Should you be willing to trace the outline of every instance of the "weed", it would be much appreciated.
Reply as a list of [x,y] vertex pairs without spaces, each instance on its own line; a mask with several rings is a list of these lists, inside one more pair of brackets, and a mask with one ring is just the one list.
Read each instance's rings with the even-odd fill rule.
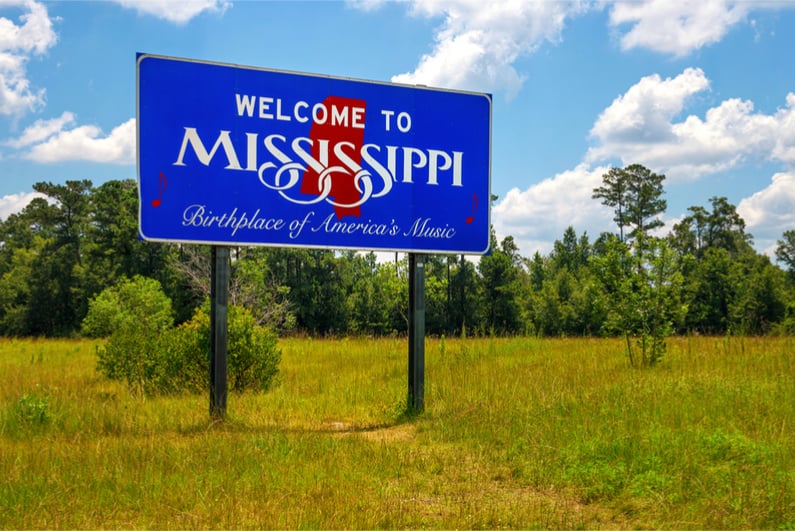
[[21,424],[28,426],[43,426],[47,424],[51,421],[51,416],[49,400],[47,396],[43,394],[33,393],[22,395],[13,406],[12,413]]

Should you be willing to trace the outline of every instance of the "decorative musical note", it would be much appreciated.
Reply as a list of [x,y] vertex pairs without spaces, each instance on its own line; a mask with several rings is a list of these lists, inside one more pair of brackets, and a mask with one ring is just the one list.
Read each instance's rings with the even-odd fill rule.
[[472,215],[466,218],[465,223],[469,224],[473,223],[474,219],[475,210],[478,208],[478,199],[477,195],[473,193],[472,196]]
[[159,174],[159,180],[158,184],[159,190],[159,194],[157,198],[151,201],[151,206],[155,208],[159,207],[161,204],[164,190],[167,188],[168,184],[164,175],[161,171]]

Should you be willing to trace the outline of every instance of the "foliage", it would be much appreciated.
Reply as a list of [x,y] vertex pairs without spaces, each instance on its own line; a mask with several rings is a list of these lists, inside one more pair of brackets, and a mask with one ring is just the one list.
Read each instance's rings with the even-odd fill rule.
[[[105,290],[91,301],[90,309],[82,327],[87,336],[109,336],[105,345],[98,348],[98,370],[109,378],[125,381],[133,392],[139,395],[203,391],[209,385],[210,319],[206,310],[198,309],[192,319],[176,328],[172,328],[171,305],[155,280],[137,277]],[[231,391],[241,391],[249,389],[268,390],[273,384],[278,373],[280,354],[276,347],[277,338],[274,332],[257,324],[256,320],[248,310],[230,305],[228,316],[228,375]]]
[[52,419],[50,401],[47,395],[35,392],[23,394],[14,404],[12,410],[12,414],[18,422],[27,427],[38,427],[47,425]]
[[608,241],[603,255],[595,259],[596,267],[610,301],[610,316],[615,329],[624,335],[630,364],[634,366],[654,366],[661,360],[666,350],[665,338],[673,332],[673,323],[678,317],[682,278],[676,263],[674,252],[664,240],[649,236],[650,231],[664,224],[656,216],[665,211],[666,203],[662,198],[664,175],[656,175],[643,166],[635,164],[620,170],[612,169],[603,176],[603,186],[594,190],[594,197],[603,199],[604,205],[615,207],[620,230],[625,226],[632,226],[629,245],[621,240]]
[[601,199],[604,205],[614,208],[615,215],[614,219],[619,227],[620,239],[624,241],[624,227],[631,227],[627,237],[631,239],[647,234],[652,230],[662,226],[663,222],[655,217],[665,211],[667,205],[666,201],[662,199],[664,175],[659,175],[638,164],[633,164],[623,168],[611,168],[603,177],[603,185],[593,190],[593,198]]
[[656,365],[664,356],[666,349],[665,338],[673,332],[675,323],[680,319],[683,308],[680,302],[682,278],[678,271],[674,253],[664,240],[653,238],[644,241],[642,254],[633,254],[630,247],[616,239],[608,242],[605,253],[593,259],[593,263],[608,299],[608,326],[625,337],[627,354],[631,365],[647,367]]
[[[652,296],[652,291],[639,289],[652,281],[642,270],[654,261],[645,248],[659,235],[660,215],[664,210],[663,177],[638,164],[609,170],[592,194],[613,210],[618,235],[602,233],[593,240],[569,226],[545,256],[531,248],[532,258],[522,257],[512,236],[491,234],[490,253],[477,259],[460,255],[429,255],[425,257],[426,332],[429,336],[494,335],[589,336],[624,335],[616,316],[615,291],[609,291],[597,266],[610,252],[612,238],[629,246],[629,263],[619,273],[645,276],[627,283],[626,297]],[[72,336],[79,333],[92,300],[104,290],[137,275],[157,280],[171,303],[175,323],[189,322],[209,294],[210,277],[208,246],[140,242],[137,229],[138,195],[135,181],[108,181],[96,188],[88,181],[68,181],[63,184],[35,183],[38,196],[24,209],[0,222],[0,336]],[[313,337],[406,334],[408,322],[408,267],[406,254],[390,255],[344,251],[254,247],[233,249],[230,271],[230,304],[246,308],[260,324],[283,334],[306,334]],[[787,307],[795,301],[795,271],[790,265],[793,231],[785,231],[777,249],[778,266],[754,251],[742,217],[726,198],[715,196],[705,206],[695,205],[664,239],[676,253],[673,272],[682,278],[678,309],[666,318],[675,334],[786,333]]]
[[[272,330],[258,325],[252,313],[244,308],[231,305],[228,312],[228,374],[229,386],[232,391],[256,390],[267,391],[276,383],[281,355],[277,347],[277,336]],[[175,389],[188,389],[197,390],[206,389],[208,385],[210,341],[210,318],[207,307],[198,309],[191,320],[179,326],[165,343],[164,349],[168,354],[168,387]]]
[[173,314],[170,300],[166,297],[157,281],[136,275],[133,279],[122,278],[117,285],[106,289],[90,301],[88,313],[82,327],[84,334],[93,337],[110,337],[104,347],[99,347],[97,369],[107,377],[126,381],[129,387],[142,396],[158,387],[154,385],[163,369],[160,362],[162,334],[173,325]]
[[82,324],[82,333],[89,337],[107,337],[122,329],[138,329],[143,334],[151,332],[158,334],[173,325],[173,313],[170,300],[163,292],[159,281],[137,275],[131,279],[122,277],[116,285],[105,289],[90,301],[89,310]]
[[787,266],[790,275],[795,281],[795,229],[784,231],[782,239],[777,241],[776,258]]

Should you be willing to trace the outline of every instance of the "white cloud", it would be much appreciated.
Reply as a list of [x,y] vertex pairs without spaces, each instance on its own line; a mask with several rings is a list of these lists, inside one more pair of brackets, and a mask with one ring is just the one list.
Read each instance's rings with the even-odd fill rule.
[[604,144],[625,141],[635,142],[640,141],[653,142],[670,138],[672,134],[670,121],[681,112],[687,98],[709,87],[709,82],[701,69],[689,68],[675,78],[662,80],[657,73],[643,78],[624,94],[618,97],[599,116],[591,131],[591,135]]
[[784,231],[795,229],[795,171],[776,173],[768,186],[748,197],[741,200],[737,207],[737,212],[745,220],[748,231],[757,239],[765,241],[780,238]]
[[[92,125],[77,126],[71,129],[50,133],[43,142],[33,145],[23,157],[40,163],[52,163],[68,161],[85,161],[126,165],[134,164],[136,149],[136,122],[133,118],[114,128],[108,135],[103,136],[100,128]],[[21,138],[28,134],[26,129]]]
[[786,98],[787,106],[786,108],[778,110],[775,116],[775,120],[778,127],[775,146],[772,152],[773,157],[795,167],[795,93],[789,93]]
[[584,163],[571,170],[566,171],[531,186],[523,191],[513,187],[493,209],[493,220],[498,237],[513,235],[523,256],[531,256],[536,250],[546,255],[552,248],[552,242],[561,238],[566,228],[572,225],[579,234],[584,230],[588,230],[590,238],[595,238],[599,232],[616,230],[611,221],[612,212],[592,198],[593,189],[602,184],[602,175],[608,171],[607,167],[590,168]]
[[37,197],[46,197],[45,195],[37,192],[29,192],[25,193],[12,194],[0,197],[0,219],[5,220],[12,214],[18,213],[22,210],[29,204],[31,200]]
[[597,142],[587,153],[586,161],[593,162],[619,159],[623,164],[640,163],[666,174],[672,182],[699,178],[704,175],[730,169],[750,159],[777,160],[791,163],[795,162],[795,94],[787,95],[787,106],[771,115],[755,112],[753,102],[736,98],[728,99],[707,110],[704,117],[689,115],[679,122],[675,121],[691,96],[709,88],[709,81],[701,70],[689,68],[674,78],[661,79],[658,75],[644,77],[600,114],[590,133]]
[[41,142],[63,130],[65,126],[73,125],[75,118],[73,113],[66,111],[60,117],[47,120],[38,120],[24,130],[22,134],[19,138],[4,142],[7,145],[14,148],[21,148],[33,145]]
[[769,185],[763,189],[746,198],[742,199],[737,207],[738,214],[745,220],[747,232],[753,235],[755,247],[762,253],[774,258],[778,240],[782,238],[784,231],[795,229],[795,172],[782,172],[774,175]]
[[32,0],[10,1],[6,0],[0,3],[1,8],[21,8],[23,13],[19,18],[19,24],[8,18],[0,17],[0,114],[10,116],[19,116],[35,110],[44,104],[45,91],[31,86],[25,66],[31,56],[43,54],[56,43],[57,39],[45,6]]
[[632,26],[620,39],[622,49],[645,48],[679,57],[685,56],[702,47],[719,42],[732,27],[745,20],[747,15],[753,8],[764,7],[765,3],[757,2],[722,0],[643,0],[630,2],[614,2],[610,11],[610,24],[615,27]]
[[212,12],[223,13],[227,8],[231,6],[231,2],[223,0],[113,0],[125,7],[134,9],[141,13],[151,15],[178,24],[183,24],[189,21],[196,16],[204,12]]
[[[566,18],[586,10],[587,4],[580,1],[533,2],[525,0],[507,0],[499,2],[485,2],[481,0],[416,0],[412,5],[412,12],[419,16],[431,17],[444,16],[444,21],[436,33],[436,43],[432,52],[423,56],[415,70],[392,77],[393,82],[485,91],[507,90],[510,95],[518,91],[525,78],[514,69],[514,62],[523,55],[532,53],[545,42],[559,42]],[[372,8],[373,2],[365,2],[362,7]]]

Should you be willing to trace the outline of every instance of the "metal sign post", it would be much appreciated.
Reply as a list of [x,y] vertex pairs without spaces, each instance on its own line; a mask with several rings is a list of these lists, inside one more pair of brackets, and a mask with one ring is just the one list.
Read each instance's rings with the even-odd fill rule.
[[411,411],[420,412],[424,410],[424,374],[425,330],[425,279],[424,256],[410,252],[409,257],[409,330],[408,375],[408,407]]
[[227,346],[228,324],[228,297],[230,270],[230,253],[228,247],[220,246],[212,246],[211,267],[211,303],[210,326],[210,416],[214,419],[223,420],[226,414],[227,392],[227,367],[228,351]]

